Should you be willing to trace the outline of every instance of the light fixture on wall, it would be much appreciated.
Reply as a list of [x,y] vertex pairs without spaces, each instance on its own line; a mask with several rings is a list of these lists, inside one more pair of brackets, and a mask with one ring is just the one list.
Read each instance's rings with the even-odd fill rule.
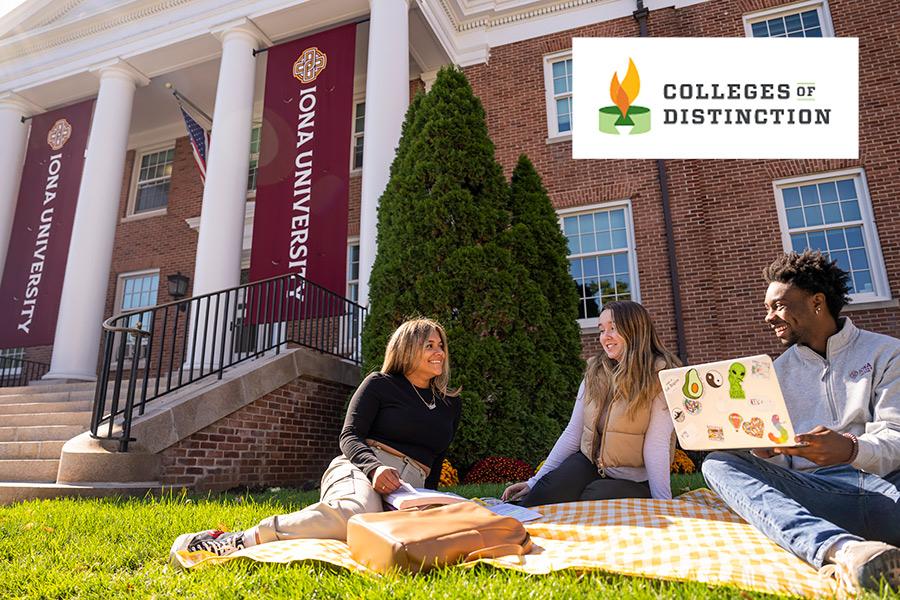
[[173,300],[180,300],[186,296],[190,280],[190,279],[179,271],[175,275],[167,275],[168,291]]

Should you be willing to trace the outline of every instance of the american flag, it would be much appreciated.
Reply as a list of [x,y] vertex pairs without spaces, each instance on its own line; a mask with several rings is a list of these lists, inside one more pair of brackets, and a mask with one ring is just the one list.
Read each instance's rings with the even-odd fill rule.
[[206,160],[209,144],[209,136],[206,130],[199,125],[182,107],[181,110],[187,129],[195,161],[200,172],[201,181],[205,184],[206,168]]

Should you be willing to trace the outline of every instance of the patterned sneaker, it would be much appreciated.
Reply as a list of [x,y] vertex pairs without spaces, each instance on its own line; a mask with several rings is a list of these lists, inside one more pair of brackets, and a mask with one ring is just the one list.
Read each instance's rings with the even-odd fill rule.
[[170,549],[169,562],[174,566],[182,566],[177,557],[178,553],[204,551],[220,556],[225,556],[244,548],[243,532],[225,532],[218,530],[208,530],[197,533],[190,533],[179,535]]
[[189,552],[204,551],[220,556],[226,556],[244,548],[243,532],[225,532],[216,530],[211,532],[203,532],[195,536],[195,538],[188,542],[187,549]]
[[852,591],[857,591],[861,588],[866,590],[879,591],[882,578],[893,590],[900,590],[900,548],[895,547],[881,542],[869,541],[847,542],[835,555],[834,560],[837,573],[844,584]]

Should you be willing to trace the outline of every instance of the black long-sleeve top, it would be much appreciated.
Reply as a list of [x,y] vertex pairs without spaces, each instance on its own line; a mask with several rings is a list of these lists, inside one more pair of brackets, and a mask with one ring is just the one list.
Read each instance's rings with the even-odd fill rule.
[[[350,401],[340,437],[340,447],[343,454],[369,477],[376,468],[383,465],[364,441],[369,438],[381,442],[431,468],[425,487],[437,489],[443,460],[460,420],[461,402],[459,397],[433,397],[431,389],[415,388],[403,375],[393,375],[376,372],[369,375],[359,386]],[[422,400],[435,403],[435,409],[429,409]]]

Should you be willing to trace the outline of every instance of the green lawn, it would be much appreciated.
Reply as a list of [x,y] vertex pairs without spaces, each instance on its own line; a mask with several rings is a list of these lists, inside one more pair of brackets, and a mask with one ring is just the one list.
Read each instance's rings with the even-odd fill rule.
[[[245,560],[190,572],[176,571],[166,565],[170,544],[179,533],[215,527],[234,529],[249,527],[265,516],[292,511],[317,499],[317,492],[273,490],[264,493],[197,496],[172,494],[160,498],[33,501],[0,508],[0,598],[386,598],[594,598],[598,597],[679,598],[762,598],[767,596],[726,588],[713,588],[699,584],[680,584],[592,573],[583,575],[565,572],[546,576],[531,576],[484,567],[467,570],[448,569],[425,576],[399,576],[380,578],[350,573],[323,565],[298,564],[294,565],[256,564]],[[453,490],[464,495],[498,495],[503,486],[460,486]],[[674,476],[674,492],[703,484],[699,476]]]

